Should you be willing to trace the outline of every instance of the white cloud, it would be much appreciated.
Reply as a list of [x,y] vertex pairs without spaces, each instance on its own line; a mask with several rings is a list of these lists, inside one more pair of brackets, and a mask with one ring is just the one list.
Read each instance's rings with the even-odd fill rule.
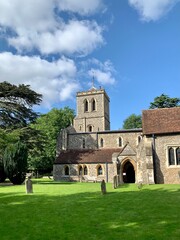
[[81,15],[88,15],[93,13],[99,10],[100,9],[104,9],[104,7],[102,1],[103,0],[77,0],[79,1],[71,0],[60,0],[62,1],[58,1],[59,6],[60,10],[67,11],[76,12]]
[[11,53],[5,52],[0,54],[0,71],[1,73],[0,77],[0,81],[7,81],[14,84],[22,84],[20,83],[28,84],[37,92],[43,94],[43,102],[44,106],[50,108],[53,103],[66,100],[71,98],[73,93],[77,90],[79,86],[77,82],[74,81],[77,71],[74,61],[70,59],[63,57],[58,60],[53,62],[49,62],[40,58],[36,56],[32,57],[16,55],[14,55]]
[[102,29],[96,22],[82,21],[73,20],[67,24],[63,24],[63,26],[58,28],[53,32],[31,32],[27,33],[25,29],[22,34],[20,33],[18,37],[9,38],[9,43],[13,46],[20,51],[23,49],[30,49],[35,48],[39,50],[43,54],[50,54],[54,53],[71,54],[77,53],[80,55],[86,55],[95,49],[98,45],[103,44]]
[[89,63],[94,65],[88,72],[89,76],[94,77],[97,82],[103,85],[111,85],[115,83],[115,78],[113,77],[113,73],[115,72],[114,68],[110,60],[108,60],[103,63],[96,59],[90,59],[88,65]]
[[54,28],[57,24],[55,19],[54,16],[54,0],[50,0],[46,1],[42,0],[30,0],[26,1],[22,0],[1,0],[0,3],[0,24],[5,27],[9,27],[13,29],[18,32],[23,32],[24,29],[28,29],[28,31],[32,31],[34,29],[37,31],[43,31]]
[[88,13],[93,12],[101,6],[101,0],[92,0],[92,4],[90,0],[83,1],[61,0],[50,0],[46,1],[42,0],[30,0],[26,1],[22,0],[0,0],[0,26],[4,29],[9,29],[15,34],[8,35],[8,30],[6,38],[8,40],[9,44],[16,48],[19,52],[28,51],[35,49],[39,50],[43,54],[59,53],[62,54],[75,54],[85,55],[89,53],[104,42],[102,35],[103,28],[94,21],[86,21],[74,19],[64,22],[61,17],[61,11],[64,10],[72,11],[85,14]]
[[113,84],[115,83],[115,79],[112,76],[111,72],[104,72],[98,69],[92,69],[89,71],[89,75],[92,77],[96,77],[94,78],[101,84],[105,85],[109,84]]
[[155,21],[159,19],[170,11],[175,4],[180,1],[180,0],[129,0],[129,4],[136,9],[139,13],[143,21]]

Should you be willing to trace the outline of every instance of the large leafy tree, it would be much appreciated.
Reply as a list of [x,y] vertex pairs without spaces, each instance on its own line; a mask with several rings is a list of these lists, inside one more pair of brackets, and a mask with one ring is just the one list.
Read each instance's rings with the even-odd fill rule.
[[52,171],[52,168],[55,157],[56,150],[56,146],[58,134],[60,130],[69,126],[70,126],[74,117],[74,110],[73,110],[68,107],[66,107],[62,109],[53,109],[49,112],[46,114],[41,115],[32,126],[34,129],[39,131],[42,133],[44,141],[43,143],[43,147],[40,151],[37,147],[33,148],[28,159],[29,170],[30,169],[32,169],[45,172],[49,172]]
[[154,98],[154,102],[152,102],[150,103],[150,107],[149,107],[150,109],[161,108],[165,108],[178,107],[180,103],[180,98],[170,98],[168,95],[162,94],[161,95]]
[[123,129],[128,129],[141,128],[142,126],[142,119],[141,115],[131,114],[129,117],[124,120],[123,125]]
[[7,82],[4,82],[0,83],[0,127],[3,128],[19,128],[27,126],[30,122],[34,121],[37,117],[37,113],[33,111],[32,106],[40,103],[42,99],[42,95],[35,92],[35,91],[31,90],[29,85],[20,84],[19,86],[13,85]]
[[[35,143],[37,146],[38,140],[39,132],[31,128],[29,124],[37,118],[38,114],[32,110],[33,105],[40,104],[42,99],[42,95],[35,92],[35,91],[31,90],[29,85],[21,84],[17,86],[11,84],[7,82],[2,82],[0,85],[0,181],[3,181],[4,177],[3,171],[3,165],[4,152],[7,147],[8,146],[16,144],[19,141],[23,143],[32,148]],[[6,162],[6,168],[8,163]]]

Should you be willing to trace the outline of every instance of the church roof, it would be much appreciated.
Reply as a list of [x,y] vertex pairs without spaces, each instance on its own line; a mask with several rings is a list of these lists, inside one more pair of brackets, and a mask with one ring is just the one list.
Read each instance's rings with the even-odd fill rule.
[[114,152],[120,153],[122,149],[123,148],[117,148],[119,149],[113,148],[111,149],[99,149],[95,150],[91,149],[84,149],[78,150],[80,149],[75,150],[71,150],[61,151],[59,155],[56,159],[54,164],[69,164],[88,163],[112,163],[112,156]]
[[172,108],[164,108],[158,109],[144,110],[142,113],[142,119],[143,129],[143,133],[147,135],[150,134],[160,134],[175,133],[180,132],[180,107],[176,107]]

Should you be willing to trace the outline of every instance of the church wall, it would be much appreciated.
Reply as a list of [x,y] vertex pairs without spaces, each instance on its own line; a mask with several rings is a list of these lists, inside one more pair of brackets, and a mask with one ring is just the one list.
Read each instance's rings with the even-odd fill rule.
[[[91,149],[95,149],[98,145],[100,149],[101,147],[101,139],[103,139],[103,148],[118,148],[118,147],[122,148],[128,142],[134,150],[135,150],[138,145],[138,136],[141,136],[141,132],[128,132],[108,133],[100,133],[96,132],[98,133],[73,134],[68,136],[68,148],[71,149],[75,149],[82,148],[82,143],[84,138],[85,140],[85,148]],[[122,146],[119,146],[119,140],[120,136],[122,140]],[[98,144],[97,146],[97,142],[98,140]]]
[[137,150],[137,164],[136,181],[138,183],[148,183],[147,174],[146,163],[145,144],[145,138],[144,136],[142,140],[139,144]]
[[97,137],[96,133],[84,133],[86,134],[82,133],[84,134],[77,134],[69,135],[68,138],[68,149],[82,149],[83,147],[83,138],[85,141],[85,148],[88,149],[96,149],[97,147],[97,143],[96,139]]
[[[113,179],[114,175],[117,175],[117,172],[115,172],[115,168],[113,163],[104,164],[100,163],[95,163],[97,164],[68,164],[57,164],[53,166],[53,177],[55,181],[80,181],[80,177],[78,169],[79,169],[79,166],[83,166],[81,167],[87,166],[88,170],[88,176],[92,177],[96,177],[97,181],[102,181],[103,179],[108,182],[113,182]],[[98,176],[97,173],[97,169],[100,164],[103,170],[103,174]],[[64,170],[67,165],[69,168],[69,175],[65,175]]]
[[139,144],[137,150],[137,182],[141,182],[147,184],[154,184],[154,171],[153,158],[152,143],[152,139],[145,136],[143,136],[142,139]]
[[88,128],[89,128],[90,124],[92,126],[92,130],[93,132],[96,131],[101,131],[105,129],[105,118],[102,116],[94,117],[94,116],[89,118],[89,113],[87,117],[88,118],[75,118],[74,123],[74,128],[75,128],[77,132],[89,132]]
[[169,166],[168,159],[168,147],[173,146],[179,146],[180,148],[180,134],[173,134],[175,135],[170,135],[164,136],[166,135],[159,136],[155,136],[155,147],[156,151],[155,158],[155,173],[156,183],[175,184],[179,184],[180,182],[179,172],[180,170],[180,165],[178,166],[172,166],[174,165]]
[[98,143],[99,147],[101,146],[100,142],[102,138],[103,140],[103,148],[118,148],[119,146],[119,139],[121,136],[122,140],[122,146],[119,147],[124,147],[127,143],[128,142],[135,151],[138,144],[138,136],[142,135],[141,134],[141,132],[119,132],[117,133],[102,133],[98,134]]

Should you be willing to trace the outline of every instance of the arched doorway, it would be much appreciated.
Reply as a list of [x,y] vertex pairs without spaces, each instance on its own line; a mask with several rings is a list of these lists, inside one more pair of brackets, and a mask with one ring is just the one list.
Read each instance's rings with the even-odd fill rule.
[[130,161],[128,161],[124,164],[123,169],[123,182],[126,183],[135,183],[135,171],[133,166]]

